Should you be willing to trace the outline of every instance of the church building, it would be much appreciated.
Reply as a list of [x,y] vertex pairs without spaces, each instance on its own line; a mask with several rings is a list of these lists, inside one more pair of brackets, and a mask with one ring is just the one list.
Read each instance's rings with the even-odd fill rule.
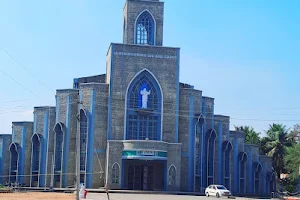
[[205,188],[211,184],[222,184],[232,191],[233,195],[269,195],[275,188],[275,176],[270,157],[259,155],[258,146],[245,144],[245,136],[243,132],[230,131],[230,117],[214,114],[214,98],[204,96],[201,90],[196,89],[191,85],[180,82],[180,48],[163,46],[164,14],[164,2],[157,0],[126,0],[124,11],[123,34],[123,43],[111,43],[107,51],[106,74],[73,79],[73,88],[56,90],[56,107],[34,107],[34,122],[12,122],[12,135],[0,135],[0,184],[17,182],[30,187],[48,188],[53,184],[57,188],[66,188],[74,185],[75,175],[76,135],[78,122],[80,127],[80,180],[88,188],[100,188],[106,184],[112,189],[159,191],[183,191],[204,193]]

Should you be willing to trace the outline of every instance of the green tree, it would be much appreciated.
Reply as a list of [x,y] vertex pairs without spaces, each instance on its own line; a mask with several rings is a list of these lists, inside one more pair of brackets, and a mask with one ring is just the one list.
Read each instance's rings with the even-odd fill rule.
[[269,128],[267,132],[266,130],[267,137],[262,138],[261,142],[262,152],[267,155],[272,157],[273,166],[279,179],[281,173],[284,172],[285,166],[284,157],[286,153],[287,149],[288,146],[289,148],[292,144],[291,140],[288,133],[288,130],[285,125],[279,124],[271,124]]
[[300,144],[294,144],[294,145],[288,148],[287,149],[286,155],[284,159],[285,160],[286,168],[286,169],[289,173],[289,178],[293,181],[297,181],[299,176],[300,164]]
[[259,145],[260,143],[260,136],[259,138],[260,133],[255,132],[254,129],[254,128],[247,126],[235,126],[235,130],[237,131],[241,131],[245,133],[245,143],[248,144],[255,144]]

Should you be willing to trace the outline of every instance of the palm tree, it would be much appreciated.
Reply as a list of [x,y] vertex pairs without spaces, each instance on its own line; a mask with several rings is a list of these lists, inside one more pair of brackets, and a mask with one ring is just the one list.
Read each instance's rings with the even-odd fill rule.
[[293,181],[297,181],[299,175],[300,169],[300,144],[295,144],[291,147],[287,148],[287,153],[285,157],[285,159],[286,169],[290,172],[289,179],[290,177]]
[[262,138],[262,143],[261,141],[262,149],[263,153],[267,155],[272,157],[273,166],[275,171],[277,174],[278,178],[280,178],[280,174],[284,171],[285,165],[284,160],[284,156],[286,153],[287,147],[288,147],[292,145],[288,132],[288,130],[285,125],[279,124],[271,124],[268,131],[266,131],[267,137]]
[[245,143],[248,144],[255,144],[259,145],[260,143],[260,136],[259,138],[260,133],[255,132],[253,128],[254,127],[244,126],[235,126],[235,130],[238,131],[244,132],[245,134]]

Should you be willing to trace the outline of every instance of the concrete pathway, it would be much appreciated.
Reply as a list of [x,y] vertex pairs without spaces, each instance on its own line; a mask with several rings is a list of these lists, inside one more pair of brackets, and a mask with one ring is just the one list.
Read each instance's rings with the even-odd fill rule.
[[[195,196],[175,195],[165,195],[145,194],[125,194],[115,193],[111,193],[110,196],[110,200],[216,200],[219,198],[211,197],[208,198],[204,196]],[[108,200],[107,197],[108,196],[104,193],[88,193],[87,200]],[[250,200],[250,198],[235,198],[238,200]],[[223,198],[226,199],[228,198]]]

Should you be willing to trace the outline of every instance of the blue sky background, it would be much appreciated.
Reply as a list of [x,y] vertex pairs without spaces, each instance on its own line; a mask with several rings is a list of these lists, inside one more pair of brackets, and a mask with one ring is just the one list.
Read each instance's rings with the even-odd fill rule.
[[[188,83],[203,91],[203,95],[215,97],[215,113],[231,115],[231,125],[249,125],[262,132],[273,122],[286,124],[289,128],[300,121],[300,90],[299,85],[300,65],[300,14],[299,10],[300,2],[296,0],[285,2],[278,0],[223,0],[165,0],[164,46],[170,46],[181,47],[181,70],[180,81]],[[42,0],[1,0],[0,8],[0,133],[11,133],[11,121],[33,121],[32,111],[34,106],[55,105],[55,89],[71,88],[74,77],[88,76],[105,73],[105,57],[110,42],[122,42],[123,10],[125,0]],[[8,56],[4,51],[8,52],[12,57]]]

